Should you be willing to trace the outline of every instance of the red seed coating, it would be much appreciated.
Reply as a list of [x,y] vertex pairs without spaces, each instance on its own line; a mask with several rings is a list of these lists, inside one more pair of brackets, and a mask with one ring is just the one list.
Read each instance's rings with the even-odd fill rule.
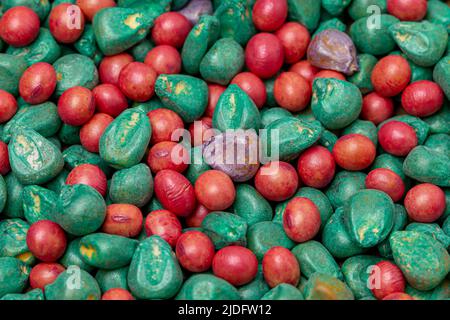
[[226,89],[226,87],[224,86],[219,85],[215,84],[208,84],[208,105],[205,112],[204,116],[212,118],[213,116],[216,105],[221,95]]
[[420,81],[417,81],[406,87],[402,94],[401,100],[403,108],[408,114],[419,117],[425,117],[433,114],[440,110],[444,102],[444,94],[439,85],[434,82],[427,80]]
[[418,21],[422,20],[425,16],[427,12],[427,0],[387,0],[387,9],[388,13],[394,16],[403,21]]
[[275,81],[274,86],[274,95],[275,99],[279,106],[292,112],[297,112],[301,111],[306,108],[309,104],[311,99],[312,91],[310,83],[301,76],[294,72],[284,72],[279,75]]
[[135,299],[129,291],[122,288],[112,288],[108,290],[102,295],[101,300],[135,300]]
[[263,258],[262,263],[263,273],[266,283],[272,288],[282,283],[286,283],[295,286],[298,284],[300,277],[300,267],[296,258],[289,250],[283,247],[276,246],[267,251]]
[[181,173],[187,169],[189,161],[189,154],[185,147],[177,142],[168,141],[164,141],[156,144],[151,148],[148,154],[147,162],[152,172],[156,173],[162,170],[168,169],[176,171]]
[[84,30],[85,23],[85,19],[80,8],[76,5],[68,3],[62,3],[53,8],[49,16],[49,29],[53,36],[58,42],[66,44],[74,43],[82,34]]
[[185,218],[186,226],[189,227],[201,227],[201,226],[203,220],[211,211],[209,210],[204,206],[198,203],[196,208],[192,214]]
[[65,271],[65,267],[57,263],[46,263],[42,262],[44,263],[39,263],[33,267],[29,275],[30,285],[32,289],[38,288],[44,290],[45,286],[54,282],[58,276],[60,274]]
[[29,67],[22,75],[19,82],[19,92],[24,101],[30,104],[37,104],[42,103],[48,100],[54,92],[57,82],[56,73],[52,65],[45,62],[39,62]]
[[0,90],[0,123],[3,123],[8,121],[14,116],[17,111],[18,106],[15,97],[8,92],[1,89]]
[[428,183],[425,183],[417,185],[408,191],[404,200],[404,204],[410,219],[419,222],[430,223],[435,221],[441,217],[445,210],[446,204],[445,193],[441,188],[433,184]]
[[103,113],[97,113],[85,124],[84,124],[80,130],[80,137],[81,145],[87,150],[94,153],[99,153],[99,142],[102,135],[107,127],[114,119],[110,115]]
[[67,242],[65,233],[61,227],[57,223],[47,220],[41,220],[31,225],[27,233],[26,242],[31,253],[38,259],[44,262],[55,262],[64,254]]
[[358,171],[363,170],[370,166],[375,158],[376,154],[376,149],[372,141],[368,138],[360,134],[348,134],[339,138],[333,148],[332,153],[337,164],[343,169],[351,171]]
[[214,211],[221,211],[230,207],[233,203],[236,195],[236,191],[233,182],[229,176],[222,171],[214,170],[208,170],[199,176],[195,183],[195,193],[198,201],[208,209]]
[[247,93],[254,102],[258,108],[262,108],[266,101],[267,95],[266,88],[264,82],[258,77],[254,74],[250,72],[243,72],[238,74],[232,79],[231,84],[237,84],[243,91]]
[[99,66],[99,78],[102,83],[106,83],[113,84],[117,86],[119,85],[119,76],[122,69],[130,63],[134,61],[133,57],[127,53],[121,53],[116,55],[105,57],[102,60]]
[[6,176],[5,175],[10,172],[11,169],[9,160],[8,145],[2,141],[0,141],[0,175]]
[[190,134],[191,138],[191,142],[193,146],[199,146],[203,144],[204,142],[209,141],[210,138],[215,135],[215,131],[212,124],[212,119],[208,117],[204,117],[190,124],[189,129]]
[[314,79],[316,74],[320,71],[320,69],[314,66],[307,60],[303,60],[299,62],[298,62],[291,66],[289,70],[290,72],[294,72],[298,74],[308,81],[311,85]]
[[319,78],[332,78],[344,81],[346,80],[345,76],[341,73],[333,70],[322,70],[318,72],[317,72],[314,77],[313,80]]
[[8,44],[15,47],[22,47],[31,44],[37,37],[39,33],[40,23],[38,15],[30,8],[23,6],[16,6],[6,11],[0,19],[0,37]]
[[168,12],[159,16],[155,21],[155,23],[152,29],[152,38],[157,45],[169,45],[178,49],[182,47],[187,36],[192,28],[192,26],[188,19],[181,14],[176,12]]
[[286,0],[257,0],[253,7],[252,16],[253,22],[256,28],[261,31],[266,32],[271,32],[276,30],[282,26],[285,21],[287,17],[288,11],[288,6]]
[[403,181],[399,175],[389,169],[383,168],[378,168],[369,172],[365,180],[365,185],[366,189],[374,189],[382,191],[389,195],[394,202],[401,200],[404,194],[405,190],[405,186]]
[[125,96],[118,87],[112,84],[102,84],[97,86],[92,90],[95,100],[96,109],[98,112],[107,114],[114,118],[123,112],[128,106],[127,100]]
[[107,179],[105,174],[98,166],[90,164],[82,164],[75,167],[69,174],[66,179],[66,185],[84,184],[92,187],[98,191],[103,197],[106,195],[107,187]]
[[101,230],[106,233],[126,237],[133,237],[137,236],[141,232],[143,225],[143,216],[141,210],[137,207],[133,205],[129,204],[112,204],[107,206],[106,212],[106,216],[103,224]]
[[60,117],[63,122],[69,125],[76,126],[80,126],[86,123],[91,119],[94,114],[95,110],[95,100],[91,90],[81,86],[77,86],[69,89],[64,92],[61,96],[58,101],[58,113]]
[[219,250],[214,257],[212,267],[214,275],[227,281],[236,287],[248,283],[254,279],[258,271],[258,261],[254,253],[250,250],[241,246],[229,246]]
[[160,45],[152,49],[146,56],[144,63],[148,65],[154,69],[157,74],[176,74],[180,73],[181,69],[181,57],[178,51],[173,47],[169,45]]
[[307,186],[320,189],[326,187],[333,179],[335,172],[335,161],[331,152],[323,146],[313,146],[304,151],[299,157],[297,165],[297,171],[302,182]]
[[92,21],[96,13],[100,11],[102,9],[110,7],[115,7],[116,5],[115,1],[113,0],[77,0],[76,3],[80,8],[88,21]]
[[184,125],[182,120],[178,114],[168,109],[163,108],[159,108],[146,113],[150,120],[152,130],[152,134],[150,144],[154,145],[154,144],[165,141],[172,141],[172,135],[176,129],[184,129]]
[[393,293],[383,298],[383,300],[415,300],[414,298],[409,295],[405,293],[400,292],[398,293]]
[[122,92],[130,99],[134,101],[140,102],[144,102],[150,99],[154,94],[154,88],[157,76],[156,72],[149,66],[143,63],[137,62],[133,62],[124,67],[120,74],[119,79],[119,87]]
[[279,161],[277,162],[271,162],[261,167],[260,168],[255,176],[255,187],[265,198],[271,201],[283,201],[291,197],[296,192],[299,185],[298,176],[294,167],[290,163]]
[[376,92],[385,97],[392,97],[402,92],[406,87],[410,81],[411,77],[411,69],[407,60],[399,55],[388,55],[377,62],[372,72],[371,79],[374,88]]
[[289,238],[296,242],[304,242],[314,238],[320,229],[321,221],[320,213],[316,205],[309,199],[301,197],[295,197],[287,204],[283,218],[283,227]]
[[275,34],[278,37],[282,44],[284,51],[285,62],[291,64],[297,62],[305,56],[311,38],[308,29],[299,23],[293,22],[288,22],[281,27]]
[[415,130],[409,125],[403,122],[393,120],[386,123],[379,129],[378,136],[378,140],[382,148],[387,152],[394,155],[399,156],[406,156],[418,143],[417,136]]
[[377,125],[382,122],[386,120],[392,116],[394,112],[394,105],[392,99],[384,97],[379,94],[375,92],[372,92],[363,97],[363,101],[362,108],[360,115],[361,119],[370,121]]
[[180,222],[175,214],[167,210],[155,210],[148,214],[145,220],[145,229],[147,236],[158,235],[168,243],[171,247],[175,247],[178,240],[182,233],[182,227]]
[[247,44],[245,52],[245,61],[248,68],[254,74],[263,79],[271,78],[273,76],[281,69],[284,61],[284,51],[280,40],[275,35],[267,33],[259,33],[252,37]]
[[176,244],[176,257],[183,268],[191,272],[203,272],[209,270],[212,264],[215,252],[214,244],[208,236],[202,232],[194,230],[192,231],[187,231],[180,236]]
[[185,217],[190,215],[194,210],[196,206],[196,201],[194,188],[189,181],[181,174],[172,170],[162,170],[156,174],[154,181],[155,194],[165,209],[169,210],[179,216]]
[[394,264],[389,261],[381,261],[375,265],[371,272],[370,277],[371,281],[371,290],[374,295],[378,300],[382,300],[387,296],[393,293],[397,293],[404,292],[406,284],[404,277],[401,270]]

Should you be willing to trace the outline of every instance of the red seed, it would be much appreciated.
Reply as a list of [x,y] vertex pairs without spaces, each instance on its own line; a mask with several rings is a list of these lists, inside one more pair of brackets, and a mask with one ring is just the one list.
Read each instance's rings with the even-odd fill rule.
[[371,272],[370,277],[372,281],[371,286],[371,290],[375,297],[379,300],[381,300],[393,293],[397,293],[404,292],[406,284],[402,272],[396,265],[389,261],[381,261],[375,265]]
[[114,119],[110,115],[103,113],[97,113],[85,124],[84,124],[80,130],[80,140],[83,147],[87,150],[94,153],[99,153],[99,141],[105,130],[108,126]]
[[221,95],[226,89],[226,87],[220,85],[214,84],[208,84],[208,105],[207,107],[204,115],[211,118],[213,117],[214,111],[217,103]]
[[155,210],[148,214],[145,220],[145,229],[147,236],[157,235],[169,243],[170,246],[175,247],[178,240],[182,233],[182,227],[180,222],[175,214],[167,210]]
[[192,28],[192,26],[188,19],[181,14],[176,12],[168,12],[159,16],[155,21],[152,31],[152,38],[157,45],[169,45],[176,48],[180,48],[182,47],[187,36]]
[[2,141],[0,141],[0,175],[6,176],[5,175],[10,172],[11,169],[9,160],[8,145]]
[[76,3],[80,8],[88,21],[92,21],[96,13],[105,8],[111,7],[115,7],[116,5],[115,1],[113,0],[77,0]]
[[19,83],[19,92],[24,101],[31,104],[38,104],[47,101],[53,93],[56,87],[57,80],[55,71],[52,65],[44,62],[39,62],[32,65],[23,73]]
[[306,185],[318,189],[326,187],[333,179],[335,172],[335,161],[331,152],[323,146],[313,146],[303,152],[298,159],[297,167],[297,171],[302,182]]
[[54,222],[47,220],[41,220],[31,225],[27,233],[26,242],[29,250],[36,258],[44,262],[55,262],[64,254],[67,242],[65,233],[61,227]]
[[294,167],[290,163],[279,161],[267,163],[259,169],[255,177],[255,187],[265,198],[271,201],[283,201],[293,196],[299,185],[298,176]]
[[66,3],[62,3],[53,8],[49,16],[49,29],[53,36],[58,42],[66,44],[74,43],[82,34],[84,30],[85,23],[85,19],[80,8],[74,4]]
[[283,218],[283,227],[289,238],[296,242],[304,242],[314,238],[320,229],[321,221],[320,213],[316,205],[310,199],[299,197],[295,197],[287,204]]
[[311,84],[314,79],[316,74],[320,71],[320,69],[314,66],[307,60],[302,60],[304,61],[297,62],[296,64],[292,65],[289,71],[297,73],[305,79]]
[[415,300],[414,298],[409,295],[405,293],[400,292],[398,293],[393,293],[383,298],[383,300]]
[[382,191],[389,195],[394,202],[401,200],[404,194],[405,190],[405,186],[403,181],[399,175],[389,169],[383,168],[378,168],[370,171],[365,180],[365,185],[366,189],[374,189]]
[[160,45],[152,49],[146,56],[144,63],[148,65],[154,69],[158,75],[161,74],[176,74],[180,73],[181,69],[181,57],[178,51],[173,47],[169,45]]
[[209,270],[212,264],[215,251],[214,245],[210,238],[202,232],[194,230],[192,231],[188,231],[182,234],[178,239],[176,246],[176,257],[183,268],[191,272],[203,272]]
[[82,164],[75,167],[69,174],[66,179],[66,184],[69,185],[82,184],[90,186],[97,190],[103,197],[106,195],[107,187],[107,179],[105,174],[98,166],[90,164]]
[[254,102],[258,108],[262,108],[266,101],[267,96],[266,89],[264,82],[258,77],[254,74],[250,72],[243,72],[238,74],[232,79],[231,84],[237,84],[243,91],[247,93]]
[[361,119],[367,120],[372,122],[376,125],[386,120],[392,116],[394,112],[394,105],[392,99],[384,97],[379,94],[375,92],[372,92],[364,96],[363,100],[362,109],[360,115]]
[[339,138],[333,148],[332,153],[337,164],[343,169],[351,171],[358,171],[363,170],[370,166],[375,158],[376,154],[376,149],[372,141],[368,138],[360,134],[348,134]]
[[307,51],[310,40],[310,35],[308,29],[303,26],[302,24],[294,22],[288,22],[281,27],[275,34],[281,42],[284,49],[285,62],[291,64],[297,62],[304,57]]
[[439,85],[431,81],[425,80],[417,81],[411,84],[403,91],[401,99],[403,108],[408,114],[419,117],[425,117],[433,114],[440,110],[444,102],[444,94]]
[[258,271],[258,261],[254,253],[250,250],[241,246],[229,246],[219,250],[214,257],[212,267],[214,275],[227,281],[236,287],[248,283],[254,279]]
[[387,152],[394,155],[399,156],[406,156],[413,148],[417,146],[418,142],[416,133],[414,129],[409,125],[403,122],[398,121],[390,121],[381,126],[378,133],[378,140],[382,148]]
[[39,33],[40,21],[38,15],[30,8],[23,6],[17,6],[5,11],[0,20],[0,37],[8,44],[15,47],[22,47],[31,44],[37,37]]
[[259,33],[252,37],[247,44],[245,52],[245,61],[249,70],[257,76],[263,79],[271,78],[273,76],[281,69],[284,61],[284,54],[283,47],[280,40],[275,35],[267,33]]
[[185,217],[190,215],[194,210],[196,206],[196,201],[194,188],[189,181],[181,174],[172,170],[162,170],[156,174],[154,182],[155,194],[165,209],[169,210],[179,216]]
[[69,125],[76,126],[80,126],[86,123],[91,119],[94,114],[95,110],[95,100],[91,90],[81,86],[77,86],[69,89],[64,92],[61,96],[58,101],[58,113],[60,117],[63,122]]
[[65,268],[61,265],[57,263],[47,263],[41,262],[43,263],[39,263],[33,267],[29,275],[30,285],[32,289],[38,288],[42,290],[49,284],[53,283],[60,274],[65,271]]
[[101,300],[135,300],[135,299],[129,291],[122,288],[112,288],[108,290],[102,295]]
[[156,144],[151,148],[148,154],[147,162],[152,172],[156,173],[162,170],[168,169],[176,171],[181,173],[187,169],[189,161],[189,154],[184,146],[176,142],[168,141],[164,141]]
[[236,193],[233,182],[229,176],[222,171],[214,170],[208,170],[199,176],[195,183],[195,193],[198,201],[208,209],[214,211],[221,211],[230,207],[234,201]]
[[272,248],[266,252],[263,258],[262,263],[263,273],[266,283],[272,288],[280,284],[285,283],[297,286],[300,278],[300,267],[296,258],[289,250],[283,247],[276,246]]
[[379,60],[372,71],[371,80],[376,92],[385,97],[391,97],[399,94],[404,90],[410,81],[411,77],[411,69],[407,60],[399,55],[389,55]]
[[446,199],[444,191],[439,187],[433,184],[428,183],[424,183],[415,186],[407,192],[404,202],[405,207],[410,218],[411,219],[418,222],[429,223],[433,222],[440,218],[444,212],[446,207]]
[[150,120],[152,130],[151,143],[153,145],[160,142],[167,141],[172,141],[172,135],[176,130],[180,129],[184,129],[184,125],[182,120],[178,114],[168,109],[163,108],[159,108],[146,113]]
[[297,112],[301,111],[306,108],[309,104],[311,99],[312,91],[310,83],[301,76],[294,72],[284,72],[279,75],[275,81],[274,86],[274,95],[275,99],[279,106],[289,111],[293,112]]
[[107,114],[114,118],[120,114],[128,107],[128,103],[126,98],[123,94],[118,87],[112,84],[101,84],[94,88],[92,92],[95,99],[96,109],[98,112]]
[[185,219],[185,220],[187,227],[191,227],[192,228],[201,226],[203,220],[211,211],[209,210],[204,206],[200,204],[197,204],[197,206],[194,212]]
[[252,16],[253,22],[256,28],[261,31],[270,32],[276,30],[282,26],[287,17],[288,11],[288,6],[286,0],[257,0],[253,7]]
[[154,94],[154,88],[157,76],[156,72],[149,66],[143,63],[139,62],[132,62],[123,68],[120,74],[119,79],[119,87],[122,92],[130,99],[137,102],[144,102],[150,99]]
[[143,225],[143,216],[141,210],[137,207],[133,205],[129,204],[112,204],[107,206],[106,212],[106,216],[103,224],[101,230],[106,233],[126,237],[134,237],[140,234]]
[[105,56],[102,60],[99,66],[99,78],[102,83],[107,83],[112,84],[118,86],[119,84],[119,76],[122,69],[130,63],[134,61],[133,57],[127,53],[123,53],[115,55],[106,57]]
[[314,77],[313,80],[317,79],[318,78],[330,78],[346,81],[346,80],[345,76],[341,73],[333,70],[322,70],[318,72],[317,72]]
[[427,12],[427,0],[387,0],[387,9],[388,13],[394,16],[403,21],[418,21],[422,20],[425,16]]
[[12,95],[8,92],[1,89],[0,90],[0,123],[3,123],[8,121],[14,116],[17,111],[17,102],[13,95]]

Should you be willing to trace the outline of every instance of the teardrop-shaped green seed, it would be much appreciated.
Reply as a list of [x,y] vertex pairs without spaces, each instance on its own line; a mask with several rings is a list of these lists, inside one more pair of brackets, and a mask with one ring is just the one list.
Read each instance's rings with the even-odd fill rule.
[[107,127],[102,136],[99,143],[99,150],[101,158],[110,164],[113,168],[128,168],[137,164],[142,160],[150,140],[151,134],[151,127],[149,119],[144,112],[134,109],[128,109],[120,115]]
[[176,298],[176,300],[240,300],[240,295],[236,288],[226,281],[211,274],[198,274],[192,276],[186,280]]
[[441,1],[435,0],[429,0],[427,4],[427,11],[426,20],[430,21],[430,22],[443,25],[447,30],[447,32],[450,32],[450,7],[445,3]]
[[2,212],[6,217],[13,218],[24,218],[23,205],[23,201],[22,192],[24,187],[12,172],[11,172],[3,178],[5,179],[7,195],[6,198],[6,202]]
[[322,0],[322,8],[327,11],[330,15],[335,16],[340,15],[351,2],[351,0]]
[[[391,232],[391,234],[397,231],[403,230],[408,222],[408,215],[404,206],[398,204],[394,204],[394,223]],[[392,259],[392,251],[389,240],[390,236],[389,236],[379,244],[377,248],[380,255],[386,258]]]
[[414,231],[397,231],[390,237],[390,241],[393,252],[394,259],[397,265],[401,270],[409,284],[413,287],[419,290],[430,290],[434,288],[446,277],[450,270],[450,256],[443,246],[436,240],[426,234]]
[[200,63],[210,47],[217,41],[220,33],[220,24],[218,20],[215,16],[203,15],[187,36],[181,54],[184,70],[189,74],[195,75],[199,73],[200,67]]
[[305,286],[304,290],[305,300],[354,300],[354,296],[352,292],[348,286],[343,282],[336,278],[326,274],[314,273],[309,279]]
[[40,28],[39,34],[35,41],[28,46],[16,48],[11,46],[7,48],[7,53],[15,56],[24,58],[27,65],[30,66],[36,63],[41,62],[46,62],[52,64],[60,57],[61,53],[61,48],[53,37],[50,31],[46,28]]
[[372,291],[369,289],[368,282],[372,269],[371,267],[375,265],[383,259],[375,256],[364,255],[360,255],[352,257],[348,258],[342,265],[342,272],[344,276],[346,284],[349,286],[355,296],[356,299],[360,299],[364,297],[373,297]]
[[16,96],[18,95],[18,87],[19,81],[23,73],[27,67],[27,65],[24,58],[7,54],[0,53],[0,88]]
[[60,150],[53,144],[38,133],[33,130],[22,128],[18,128],[14,134],[8,148],[11,166],[12,171],[22,184],[42,184],[49,181],[58,175],[64,166],[64,162]]
[[29,224],[21,219],[17,219],[13,218],[0,221],[0,257],[16,257],[22,254],[29,252],[26,242],[26,236],[29,228]]
[[117,171],[112,177],[109,189],[109,195],[113,203],[126,203],[135,205],[141,207],[147,203],[151,199],[153,192],[153,179],[150,170],[147,165],[141,163],[130,168]]
[[104,220],[106,212],[106,207],[104,199],[97,190],[87,185],[80,184],[63,186],[59,196],[57,206],[58,214],[56,218],[57,223],[65,230],[71,234],[79,236],[85,235],[96,231],[102,224]]
[[102,292],[104,293],[110,289],[117,288],[121,288],[127,290],[129,289],[127,282],[128,270],[129,266],[124,267],[112,270],[98,270],[95,277],[99,285]]
[[358,118],[360,112],[362,107],[362,95],[358,88],[353,84],[349,82],[335,79],[323,78],[317,78],[313,83],[312,110],[316,118],[328,129],[341,129],[348,125]]
[[177,293],[181,286],[183,281],[183,277],[181,269],[173,252],[169,244],[158,236],[151,236],[139,244],[132,259],[128,275],[128,284],[133,295],[142,299],[167,299],[172,297]]
[[450,157],[446,155],[423,146],[418,146],[411,151],[406,158],[403,164],[403,169],[406,175],[421,182],[427,182],[435,184],[442,187],[450,187]]
[[238,245],[245,246],[246,242],[247,224],[245,220],[238,215],[226,212],[210,212],[204,219],[201,226],[213,242],[217,250],[230,245]]
[[0,300],[8,300],[12,301],[19,300],[45,300],[43,292],[41,289],[35,289],[22,294],[16,293],[15,295],[14,293],[10,294],[4,295]]
[[84,270],[83,270],[76,266],[69,266],[68,269],[61,273],[54,282],[45,287],[46,300],[100,300],[101,296],[101,292],[97,282],[94,277]]
[[318,25],[321,14],[321,1],[313,0],[288,0],[288,14],[289,20],[295,21],[300,23],[307,27],[310,32],[314,31]]
[[82,258],[87,264],[102,269],[116,269],[128,265],[132,258],[138,244],[138,241],[120,236],[103,233],[94,233],[81,238],[79,250]]
[[208,101],[208,88],[206,83],[201,79],[186,75],[169,75],[163,74],[158,77],[155,86],[155,91],[165,107],[177,113],[182,118],[184,122],[190,123],[202,116],[206,108]]
[[448,56],[443,57],[436,65],[434,69],[433,76],[434,81],[439,84],[439,85],[443,90],[448,100],[449,98],[450,100],[450,55],[446,55]]
[[256,189],[251,186],[247,184],[241,184],[236,187],[236,196],[235,201],[233,205],[233,209],[235,214],[241,217],[246,221],[249,226],[262,221],[271,221],[273,213],[270,204]]
[[334,179],[328,188],[325,193],[334,208],[337,208],[342,206],[346,203],[348,199],[359,191],[365,188],[365,182],[366,174],[362,172],[355,172],[341,171],[336,174]]
[[60,263],[67,268],[70,266],[77,266],[82,269],[88,272],[92,272],[94,269],[93,267],[84,262],[79,251],[80,244],[81,238],[76,238],[69,243],[63,256],[60,260]]
[[250,129],[259,130],[261,123],[260,113],[253,101],[239,86],[232,84],[223,92],[218,101],[213,116],[213,127],[221,131],[225,131],[229,129],[241,129],[245,130]]
[[94,30],[91,24],[86,24],[84,30],[83,34],[80,37],[74,44],[75,49],[81,54],[88,57],[93,58],[94,58],[96,54],[99,50],[96,43],[96,39],[95,37]]
[[415,63],[420,66],[428,67],[436,64],[445,52],[447,48],[448,34],[446,30],[442,25],[433,23],[427,21],[417,22],[412,22],[406,21],[394,24],[389,28],[390,34],[402,51]]
[[273,288],[262,297],[261,300],[305,300],[302,293],[295,287],[289,284],[283,283],[282,283]]
[[217,83],[223,85],[227,85],[236,74],[240,72],[244,65],[244,51],[239,43],[230,38],[223,38],[217,41],[216,41],[203,58],[200,64],[199,69],[202,78],[209,82]]
[[18,259],[10,257],[0,257],[0,283],[2,284],[0,287],[0,297],[1,297],[7,294],[16,293],[21,293],[26,287],[28,280],[30,269],[27,265]]

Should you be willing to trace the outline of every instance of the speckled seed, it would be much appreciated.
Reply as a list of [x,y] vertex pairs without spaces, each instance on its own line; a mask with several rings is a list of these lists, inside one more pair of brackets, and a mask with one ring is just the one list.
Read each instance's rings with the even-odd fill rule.
[[247,224],[244,219],[237,215],[226,212],[210,212],[204,219],[201,225],[205,232],[212,240],[217,250],[230,245],[241,245],[245,246],[246,242]]

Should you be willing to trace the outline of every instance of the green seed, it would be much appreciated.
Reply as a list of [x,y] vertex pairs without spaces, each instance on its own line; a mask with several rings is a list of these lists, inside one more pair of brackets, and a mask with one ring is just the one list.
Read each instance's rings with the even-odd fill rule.
[[54,282],[45,287],[46,300],[100,300],[101,296],[101,292],[97,282],[94,277],[87,272],[75,266],[70,266],[67,270],[60,274]]
[[226,281],[211,274],[198,274],[192,276],[185,281],[181,289],[176,297],[176,300],[240,300],[240,295],[236,288]]
[[244,219],[239,216],[238,215],[226,212],[210,212],[204,219],[201,226],[213,242],[217,250],[230,245],[240,245],[245,246],[246,242],[247,224]]

